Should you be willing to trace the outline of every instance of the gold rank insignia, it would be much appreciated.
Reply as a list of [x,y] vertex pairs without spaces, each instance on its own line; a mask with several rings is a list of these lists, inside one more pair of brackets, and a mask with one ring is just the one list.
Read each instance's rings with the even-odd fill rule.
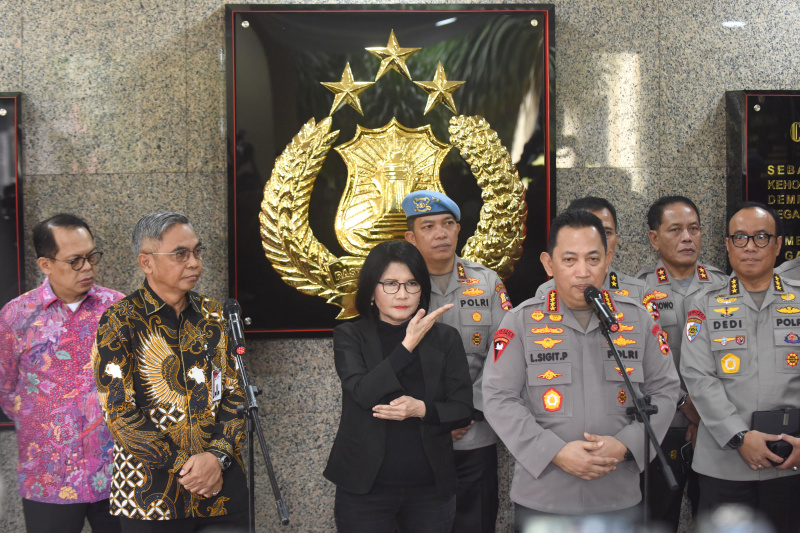
[[544,393],[542,397],[545,410],[550,412],[554,411],[558,411],[561,407],[562,401],[562,395],[554,388],[550,388]]
[[558,312],[558,298],[556,290],[551,290],[548,295],[548,312],[552,313],[554,312]]
[[613,339],[612,340],[613,343],[618,346],[623,347],[634,344],[638,344],[636,340],[630,339],[624,337],[620,334],[617,338]]
[[625,404],[627,397],[626,393],[624,390],[620,390],[617,395],[617,399],[620,404]]
[[462,295],[469,296],[478,296],[484,294],[484,291],[476,287],[469,287],[461,292]]
[[656,271],[657,278],[659,283],[665,283],[669,281],[669,280],[666,269],[663,267],[659,267]]
[[731,353],[727,353],[720,361],[721,367],[723,372],[727,374],[738,373],[740,366],[740,358],[735,355]]
[[612,313],[616,320],[619,321],[623,321],[624,319],[624,312],[618,312],[616,313]]
[[537,334],[563,334],[563,328],[551,328],[547,324],[542,328],[532,328],[530,333]]
[[554,372],[550,369],[548,369],[545,373],[538,375],[537,378],[548,380],[548,381],[554,379],[554,378],[562,376],[564,374]]
[[604,301],[609,308],[609,309],[612,313],[617,311],[616,310],[615,305],[608,291],[603,289],[602,293]]
[[733,313],[739,309],[739,307],[725,307],[723,308],[717,309],[713,309],[714,311],[719,313],[724,317],[728,317],[732,316]]
[[545,316],[543,312],[539,310],[535,310],[530,315],[533,320],[537,321],[537,322],[542,320]]
[[614,293],[621,296],[629,296],[629,291],[625,289],[621,289],[619,290],[615,290]]
[[458,280],[460,284],[465,285],[472,285],[480,283],[480,279],[476,278],[468,278],[466,279],[462,279]]
[[698,279],[701,281],[710,281],[707,271],[702,265],[697,265],[697,271]]
[[618,331],[621,332],[633,331],[634,330],[634,326],[621,324],[617,324],[619,325],[619,327]]
[[787,301],[794,301],[795,299],[795,295],[793,294],[782,294],[781,297],[782,300]]
[[721,304],[728,304],[733,303],[738,300],[737,299],[736,297],[728,298],[727,298],[723,296],[716,296],[716,301]]
[[800,309],[797,308],[792,306],[785,306],[787,307],[777,308],[776,307],[776,311],[783,314],[795,314],[800,312]]
[[540,345],[545,349],[549,349],[558,344],[564,341],[561,339],[554,339],[547,337],[541,340],[534,340],[533,343]]
[[792,352],[787,355],[787,356],[786,360],[788,365],[792,367],[796,366],[798,362],[798,357],[797,353],[793,352]]
[[481,313],[480,313],[476,311],[472,314],[472,318],[474,322],[480,322],[480,321],[482,317]]
[[619,287],[618,277],[616,273],[612,271],[612,272],[609,273],[609,284],[612,289],[618,289]]
[[782,282],[779,275],[775,274],[774,277],[774,289],[780,292],[783,292]]
[[729,283],[729,292],[728,290],[729,295],[738,295],[740,290],[739,287],[739,283],[738,278],[734,276],[734,277],[730,278]]
[[457,271],[458,279],[460,280],[465,279],[467,278],[466,274],[465,269],[462,263],[458,262],[456,266],[457,267]]
[[718,342],[722,346],[726,346],[730,342],[735,342],[740,345],[743,345],[745,341],[745,336],[737,336],[735,337],[725,337],[714,339],[713,338],[713,342]]
[[651,294],[652,295],[652,299],[657,300],[659,300],[664,299],[668,297],[668,294],[658,290],[654,290]]
[[563,319],[563,315],[559,314],[550,314],[549,316],[550,320],[554,321],[555,322],[561,322]]
[[[636,368],[629,367],[625,367],[625,372],[630,376],[635,369]],[[618,367],[615,366],[614,368],[616,369],[620,376],[622,376],[622,370]]]
[[479,346],[480,345],[482,340],[482,335],[481,337],[480,333],[475,333],[472,337],[472,341],[475,346]]

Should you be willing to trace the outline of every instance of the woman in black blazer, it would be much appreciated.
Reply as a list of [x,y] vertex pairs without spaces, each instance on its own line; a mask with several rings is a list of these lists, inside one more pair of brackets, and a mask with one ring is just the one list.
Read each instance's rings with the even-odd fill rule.
[[323,475],[337,485],[335,508],[336,525],[340,533],[393,533],[397,531],[415,533],[450,533],[455,510],[455,474],[451,430],[468,424],[473,414],[471,380],[462,343],[456,330],[436,321],[452,304],[427,313],[430,296],[431,282],[424,260],[413,245],[402,241],[379,243],[368,255],[361,270],[355,304],[361,316],[358,321],[342,324],[334,329],[334,354],[336,369],[342,383],[342,413],[339,428]]

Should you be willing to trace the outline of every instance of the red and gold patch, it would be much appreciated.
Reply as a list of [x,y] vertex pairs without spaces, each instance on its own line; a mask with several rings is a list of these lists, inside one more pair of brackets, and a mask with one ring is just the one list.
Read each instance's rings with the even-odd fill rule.
[[545,316],[543,312],[539,310],[535,310],[530,315],[533,320],[537,321],[537,322],[542,320]]
[[482,338],[481,334],[476,332],[472,337],[472,342],[475,346],[479,346],[482,342]]
[[501,307],[503,310],[508,311],[512,309],[512,304],[508,295],[507,292],[504,291],[500,293]]
[[554,388],[550,388],[542,396],[544,408],[547,411],[551,412],[560,410],[562,402],[562,395]]
[[797,353],[793,352],[792,352],[787,355],[787,356],[786,360],[788,365],[792,367],[796,366],[798,362],[798,357]]
[[558,311],[558,298],[556,290],[551,290],[548,295],[548,312],[553,313]]
[[658,334],[657,337],[659,345],[659,348],[663,355],[668,355],[670,352],[670,348],[667,341],[668,337],[668,333],[662,329]]
[[697,267],[697,271],[698,279],[701,281],[709,281],[710,279],[708,275],[707,270],[702,265],[698,265]]
[[618,324],[619,326],[618,332],[625,332],[632,331],[634,330],[634,326],[626,325],[622,324]]
[[496,285],[494,290],[498,293],[505,292],[506,292],[506,289],[504,284],[502,283],[500,283]]
[[550,369],[548,369],[545,373],[538,375],[537,378],[549,380],[562,376],[564,374],[554,372]]
[[602,292],[604,301],[609,308],[612,313],[617,311],[616,310],[616,309],[613,301],[608,291],[607,290],[603,290]]
[[530,333],[537,334],[562,334],[564,330],[561,328],[552,328],[547,324],[542,328],[532,328]]
[[494,361],[497,362],[510,341],[515,337],[515,333],[511,330],[506,328],[500,328],[495,333],[493,342],[494,354]]
[[614,293],[621,296],[629,296],[630,294],[631,293],[627,290],[625,289],[621,289],[619,290],[615,290]]
[[559,314],[550,314],[549,317],[550,320],[554,322],[561,322],[563,319],[563,315]]
[[616,312],[618,313],[614,313],[613,315],[618,322],[620,322],[624,320],[624,313],[622,312]]
[[469,296],[478,296],[484,294],[483,290],[476,287],[469,287],[461,292],[462,295]]
[[617,399],[620,404],[625,404],[627,397],[626,393],[624,390],[620,390],[617,395]]
[[483,318],[482,317],[481,313],[476,311],[472,314],[472,318],[474,322],[481,322],[479,321]]
[[[636,368],[629,367],[625,367],[625,370],[626,374],[630,376],[635,369]],[[618,367],[615,366],[614,368],[616,369],[620,376],[624,375],[622,373],[622,370]]]
[[460,284],[465,285],[471,285],[478,284],[480,283],[480,279],[476,278],[470,278],[466,279],[460,279],[458,280]]
[[651,294],[653,298],[653,299],[658,300],[664,299],[668,297],[668,294],[658,290],[654,290]]
[[466,272],[464,267],[462,263],[458,262],[456,266],[457,268],[457,275],[459,280],[467,279]]

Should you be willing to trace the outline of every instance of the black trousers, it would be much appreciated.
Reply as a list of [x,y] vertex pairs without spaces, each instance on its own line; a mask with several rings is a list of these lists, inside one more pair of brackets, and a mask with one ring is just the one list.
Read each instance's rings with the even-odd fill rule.
[[117,533],[121,532],[119,519],[109,513],[109,500],[102,500],[98,502],[89,503],[58,504],[38,502],[26,499],[22,499],[23,514],[25,519],[27,533],[81,533],[85,520],[88,520],[93,533]]
[[190,518],[167,520],[143,520],[121,517],[122,531],[126,533],[247,533],[249,526],[248,510],[226,515],[206,518]]
[[[669,490],[661,465],[657,458],[653,458],[648,467],[649,483],[648,506],[650,519],[662,523],[667,526],[670,531],[678,531],[681,507],[685,488],[688,484],[688,496],[692,509],[693,516],[697,514],[699,493],[697,475],[691,468],[692,452],[691,444],[685,441],[686,428],[675,427],[669,429],[661,445],[673,473],[679,486],[678,490],[674,491]],[[644,475],[642,475],[642,488],[644,481]]]
[[800,528],[800,475],[795,475],[764,481],[731,481],[698,474],[700,489],[700,502],[699,512],[701,516],[712,511],[721,505],[730,503],[739,504],[758,510],[772,523],[777,533],[797,533]]
[[498,497],[498,481],[497,472],[498,464],[496,443],[492,445],[472,450],[455,450],[455,459],[457,475],[456,500],[456,514],[452,530],[453,533],[494,533],[499,504]]

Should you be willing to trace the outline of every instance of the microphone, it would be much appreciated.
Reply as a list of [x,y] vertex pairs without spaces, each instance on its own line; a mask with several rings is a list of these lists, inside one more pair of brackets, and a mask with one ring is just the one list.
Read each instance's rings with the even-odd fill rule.
[[615,332],[619,330],[619,325],[616,319],[603,299],[600,291],[595,286],[590,286],[585,289],[584,294],[585,300],[593,309],[600,321],[607,330],[611,332]]
[[224,305],[224,314],[227,321],[234,349],[237,355],[244,355],[245,351],[245,344],[242,323],[240,319],[241,309],[237,300],[233,298],[229,298]]

